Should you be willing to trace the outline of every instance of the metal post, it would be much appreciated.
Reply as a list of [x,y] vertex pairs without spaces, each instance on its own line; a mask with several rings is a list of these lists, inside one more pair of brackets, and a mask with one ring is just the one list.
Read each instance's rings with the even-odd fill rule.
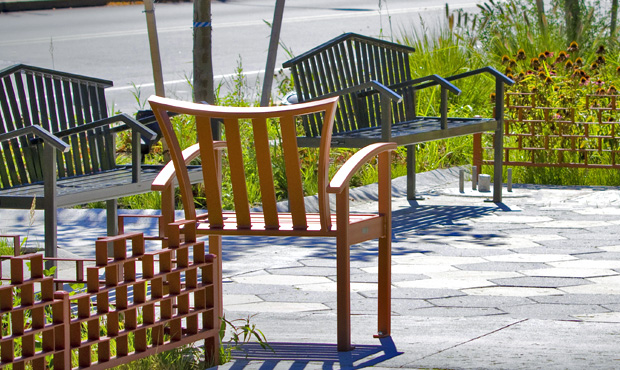
[[508,192],[512,192],[512,168],[508,168],[507,171],[507,190]]
[[[45,254],[46,257],[57,257],[57,214],[56,191],[56,149],[49,143],[43,143],[44,161],[43,172],[44,186],[44,206]],[[55,261],[47,261],[46,262],[46,270],[56,265]]]
[[459,191],[460,193],[464,193],[464,179],[465,171],[462,169],[460,169],[459,172]]
[[478,168],[477,166],[472,166],[472,190],[477,190]]
[[496,77],[496,97],[495,104],[496,108],[495,113],[495,117],[498,124],[494,137],[494,179],[493,202],[497,203],[502,202],[503,170],[503,134],[504,126],[503,128],[504,118],[503,120],[504,112],[504,88],[502,80]]
[[147,28],[151,57],[156,95],[163,97],[165,97],[163,76],[158,39],[154,9],[153,0],[144,0],[145,11],[147,24]]
[[276,5],[271,30],[271,34],[267,60],[264,75],[263,85],[260,105],[263,107],[268,106],[271,94],[278,47],[282,22],[285,0],[276,0]]

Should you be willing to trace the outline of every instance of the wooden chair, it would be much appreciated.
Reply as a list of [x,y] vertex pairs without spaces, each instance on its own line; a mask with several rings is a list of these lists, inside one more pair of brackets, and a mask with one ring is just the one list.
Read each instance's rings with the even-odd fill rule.
[[[345,33],[284,63],[283,67],[290,68],[298,102],[306,102],[333,96],[341,96],[332,142],[333,147],[361,147],[377,142],[394,142],[407,148],[407,199],[415,199],[415,144],[430,141],[490,131],[495,131],[494,157],[496,165],[495,169],[493,202],[502,202],[502,155],[503,103],[504,85],[513,85],[513,81],[492,67],[485,67],[444,78],[436,75],[412,79],[409,55],[415,48],[353,33]],[[448,117],[448,93],[459,95],[461,91],[452,82],[480,74],[487,74],[489,82],[495,84],[495,116],[488,118],[477,117],[473,118]],[[439,117],[419,117],[416,105],[418,91],[433,86],[440,86]],[[304,122],[304,131],[298,141],[300,146],[317,147],[321,139],[321,117],[309,116]]]
[[[221,236],[267,236],[330,237],[336,239],[337,266],[337,326],[338,348],[341,352],[351,350],[350,305],[350,245],[379,238],[378,323],[378,337],[390,336],[391,185],[390,152],[396,148],[395,143],[375,143],[358,151],[338,171],[330,181],[328,177],[331,134],[338,102],[338,97],[291,106],[259,108],[246,108],[211,106],[179,101],[153,96],[149,100],[170,149],[172,160],[153,183],[152,189],[164,192],[162,212],[169,221],[174,210],[169,191],[171,182],[177,177],[186,220],[196,220],[196,233],[208,235],[210,253],[221,256]],[[324,112],[323,128],[318,167],[318,191],[319,213],[308,213],[305,208],[296,132],[298,117],[319,112]],[[379,187],[378,213],[354,214],[349,212],[349,180],[362,165],[378,155]],[[271,144],[267,129],[270,123],[279,128],[288,189],[289,212],[277,212],[271,156]],[[262,212],[250,212],[242,149],[249,146],[255,149],[262,200]],[[182,152],[168,115],[167,111],[196,116],[198,143]],[[208,214],[197,216],[186,164],[199,155],[201,157]],[[231,211],[222,209],[219,150],[227,150],[235,209]],[[223,120],[224,143],[213,140],[212,119]],[[251,125],[254,142],[244,142],[240,134],[240,125]],[[328,194],[334,194],[336,198],[336,212],[331,214]]]

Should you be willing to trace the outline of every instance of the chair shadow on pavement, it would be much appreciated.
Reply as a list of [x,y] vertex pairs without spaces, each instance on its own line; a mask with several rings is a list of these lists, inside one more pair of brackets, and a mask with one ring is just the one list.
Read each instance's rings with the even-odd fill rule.
[[[392,214],[393,238],[394,243],[411,238],[417,238],[422,235],[436,237],[438,242],[442,237],[463,238],[473,237],[479,242],[485,245],[492,246],[501,239],[498,233],[476,235],[474,228],[463,221],[489,215],[498,210],[499,206],[490,206],[420,205],[413,204],[410,208],[394,210]],[[248,248],[255,250],[261,248],[267,248],[273,246],[297,246],[305,248],[312,248],[312,253],[307,257],[335,259],[335,241],[319,238],[295,238],[289,237],[279,238],[262,236],[258,237],[240,237],[223,237],[223,261],[235,260],[243,257]],[[351,261],[368,261],[376,258],[376,241],[370,241],[358,245],[351,256]],[[392,255],[399,255],[426,252],[411,246],[403,248],[393,245]]]
[[398,352],[391,338],[380,338],[380,345],[356,345],[354,350],[349,352],[338,352],[336,344],[314,343],[285,343],[281,342],[269,343],[273,351],[263,348],[257,343],[249,343],[244,345],[241,350],[233,352],[234,362],[228,369],[233,370],[240,370],[248,368],[256,369],[256,365],[252,365],[251,361],[261,361],[260,370],[271,370],[276,368],[280,369],[299,370],[304,369],[311,362],[315,365],[319,364],[323,370],[338,368],[343,369],[360,369],[366,367],[373,366],[404,353]]

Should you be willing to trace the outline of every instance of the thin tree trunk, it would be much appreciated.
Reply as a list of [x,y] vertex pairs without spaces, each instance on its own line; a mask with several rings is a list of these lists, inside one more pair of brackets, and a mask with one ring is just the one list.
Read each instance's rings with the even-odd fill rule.
[[[199,102],[215,103],[213,66],[212,63],[212,35],[211,0],[194,0],[194,28],[193,71],[193,79],[194,101]],[[220,136],[219,124],[215,122],[212,122],[214,138],[219,140]]]
[[615,39],[616,37],[617,20],[618,10],[618,0],[612,0],[611,9],[611,16],[610,31],[610,35],[611,39]]
[[579,0],[564,0],[565,8],[565,18],[567,34],[568,39],[567,42],[569,43],[573,41],[580,41],[578,39],[581,32],[582,25],[581,24],[581,16],[582,12],[581,5]]
[[214,104],[215,100],[214,95],[213,67],[212,62],[212,38],[211,15],[211,0],[194,0],[194,38],[193,61],[193,79],[194,101],[198,102],[205,101],[210,104]]

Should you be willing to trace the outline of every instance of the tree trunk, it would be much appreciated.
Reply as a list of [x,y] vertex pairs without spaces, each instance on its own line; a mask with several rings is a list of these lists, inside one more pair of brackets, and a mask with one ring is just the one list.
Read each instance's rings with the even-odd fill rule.
[[613,40],[617,39],[616,38],[617,19],[618,7],[618,0],[612,0],[611,9],[611,13],[610,34],[610,38]]
[[[213,67],[212,62],[212,35],[211,12],[211,0],[194,0],[194,27],[193,76],[194,102],[204,102],[211,104],[215,104]],[[212,127],[214,138],[219,141],[220,135],[220,130],[218,122],[212,122]]]
[[194,0],[194,29],[193,68],[193,79],[194,101],[199,102],[205,101],[210,104],[215,104],[212,57],[212,37],[211,14],[211,0]]
[[580,42],[578,39],[582,29],[581,20],[582,11],[581,7],[580,0],[564,0],[565,8],[565,19],[568,41],[567,39],[567,43],[574,41]]

